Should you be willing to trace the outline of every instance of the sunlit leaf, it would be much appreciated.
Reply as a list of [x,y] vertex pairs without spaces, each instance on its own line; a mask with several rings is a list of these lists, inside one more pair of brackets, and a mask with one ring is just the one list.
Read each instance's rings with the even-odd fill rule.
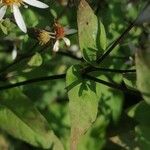
[[145,49],[147,50],[138,50],[136,54],[136,62],[137,78],[137,86],[138,88],[142,94],[145,101],[149,104],[150,104],[150,48]]
[[77,66],[72,66],[68,71],[66,80],[68,93],[69,99],[69,105],[71,121],[71,150],[76,150],[78,146],[78,143],[80,138],[88,129],[96,119],[99,99],[96,93],[96,90],[95,83],[83,79],[80,75],[80,66],[76,65]]
[[57,13],[54,9],[50,9],[50,12],[54,18],[57,18]]
[[134,88],[136,88],[136,73],[125,73],[127,74],[123,74],[123,80],[127,87],[128,86]]
[[[102,84],[97,83],[97,91],[101,91],[101,97],[99,109],[102,111],[103,115],[107,116],[110,119],[108,120],[112,120],[116,125],[117,123],[120,118],[122,112],[123,102],[123,96],[122,92],[119,91]],[[105,81],[110,82],[106,76],[102,75],[98,77],[100,79]],[[120,81],[120,76],[116,76],[116,77],[118,80],[119,83]]]
[[104,27],[102,23],[97,17],[94,13],[90,6],[89,5],[85,0],[81,0],[78,9],[77,19],[78,23],[79,42],[80,47],[83,53],[84,59],[89,62],[92,62],[96,60],[97,56],[101,55],[106,48],[106,35]]
[[[27,9],[24,14],[28,25],[32,26],[33,27],[37,25],[39,21],[38,17],[35,13],[35,11],[34,13],[31,9]],[[30,16],[30,17],[29,18],[29,16]]]
[[50,126],[46,120],[41,114],[33,105],[30,101],[25,95],[21,93],[19,89],[15,89],[2,93],[1,92],[0,105],[0,128],[4,130],[8,133],[15,137],[20,139],[31,144],[35,146],[40,147],[47,149],[53,147],[53,149],[59,148],[57,149],[63,150],[61,143],[54,133],[50,128]]
[[149,113],[150,115],[150,106],[145,102],[143,101],[139,103],[132,107],[128,110],[128,115],[133,118],[141,124],[144,125],[150,126]]
[[29,66],[32,67],[36,67],[41,66],[43,61],[42,56],[38,53],[36,53],[36,54],[32,56],[28,63]]
[[83,137],[80,141],[79,143],[79,147],[78,150],[87,150],[87,144],[88,146],[88,150],[102,150],[105,144],[106,140],[106,129],[109,123],[109,119],[105,116],[101,114],[100,114],[96,120],[92,125],[92,126]]
[[4,34],[7,34],[8,32],[7,27],[6,27],[1,23],[0,22],[0,27]]

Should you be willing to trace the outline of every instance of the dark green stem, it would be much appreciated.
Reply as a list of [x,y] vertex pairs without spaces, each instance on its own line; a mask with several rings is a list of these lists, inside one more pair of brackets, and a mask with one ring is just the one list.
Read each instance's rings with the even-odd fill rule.
[[114,49],[124,38],[134,26],[136,21],[136,20],[128,26],[126,30],[122,33],[120,37],[118,37],[118,38],[106,52],[101,56],[97,59],[97,63],[101,63]]
[[66,74],[61,74],[59,75],[55,75],[43,77],[36,78],[24,81],[12,84],[10,84],[3,86],[0,87],[0,91],[9,89],[21,86],[30,84],[40,82],[47,81],[51,80],[62,79],[66,77]]
[[117,84],[108,82],[94,77],[90,75],[84,75],[84,77],[88,79],[96,82],[107,86],[112,88],[128,93],[132,93],[130,94],[136,95],[141,97],[141,96],[140,92],[135,89],[128,89],[127,87]]
[[142,11],[141,11],[137,17],[127,28],[118,38],[108,49],[103,55],[98,58],[97,59],[97,63],[101,63],[114,49],[124,38],[134,26],[136,23],[139,17],[148,6],[149,6],[150,2],[150,0],[145,6]]
[[97,71],[106,72],[119,73],[134,73],[137,71],[134,69],[130,70],[126,70],[114,69],[100,68],[92,67],[94,68],[90,68],[92,69],[88,72]]

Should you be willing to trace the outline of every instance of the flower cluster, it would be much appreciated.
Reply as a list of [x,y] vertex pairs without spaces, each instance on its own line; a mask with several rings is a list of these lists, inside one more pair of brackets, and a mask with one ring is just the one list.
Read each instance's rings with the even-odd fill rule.
[[[1,21],[6,13],[8,7],[10,7],[10,8],[13,13],[15,21],[18,26],[22,31],[26,33],[27,32],[27,28],[24,21],[20,11],[19,8],[20,7],[23,5],[24,6],[27,8],[27,6],[26,4],[36,7],[41,8],[48,8],[49,6],[44,3],[39,1],[40,0],[0,0],[0,19]],[[70,34],[72,34],[78,32],[74,29],[70,29],[67,27],[63,27],[60,23],[56,22],[54,24],[54,32],[50,32],[45,30],[40,30],[38,29],[34,31],[37,32],[38,32],[38,36],[36,38],[40,41],[38,42],[42,45],[48,44],[51,39],[55,40],[54,46],[53,47],[53,51],[56,52],[59,50],[60,45],[60,41],[63,40],[68,48],[71,44],[71,43],[69,39],[65,37]],[[28,34],[30,34],[29,31],[28,29]]]
[[19,9],[19,7],[23,5],[24,6],[26,6],[26,4],[36,7],[41,8],[48,8],[49,6],[37,0],[1,0],[0,2],[1,6],[0,11],[0,21],[4,16],[8,7],[10,7],[13,13],[16,23],[21,30],[26,33],[27,31],[27,29],[24,21]]
[[33,32],[36,32],[37,36],[37,38],[39,42],[40,45],[44,45],[50,42],[50,41],[52,38],[55,42],[53,47],[53,51],[56,52],[59,50],[61,40],[63,40],[68,48],[71,44],[70,40],[65,36],[72,34],[73,34],[77,32],[78,31],[74,29],[70,29],[67,27],[63,27],[60,23],[56,22],[54,24],[54,30],[55,31],[51,32],[44,30],[37,30]]

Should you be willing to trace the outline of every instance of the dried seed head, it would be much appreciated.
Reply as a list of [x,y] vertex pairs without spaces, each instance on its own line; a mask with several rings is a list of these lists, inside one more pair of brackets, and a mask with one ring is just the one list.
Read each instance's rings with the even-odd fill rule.
[[48,41],[49,43],[52,37],[54,40],[55,36],[54,38],[54,33],[52,33],[42,29],[28,28],[28,35],[33,38],[38,40],[40,45],[44,45],[48,43]]
[[50,33],[44,30],[40,30],[40,31],[37,38],[39,40],[39,44],[42,45],[44,45],[48,43],[51,39]]
[[56,22],[54,25],[54,29],[56,34],[55,37],[56,35],[56,39],[60,39],[64,37],[65,36],[65,32],[64,27],[60,24]]

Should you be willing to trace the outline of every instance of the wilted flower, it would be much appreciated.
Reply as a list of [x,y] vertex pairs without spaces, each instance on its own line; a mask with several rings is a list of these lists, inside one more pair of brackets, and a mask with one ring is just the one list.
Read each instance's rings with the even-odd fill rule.
[[3,6],[0,9],[0,21],[4,16],[8,7],[10,7],[12,11],[16,22],[18,26],[22,31],[26,33],[27,31],[27,29],[22,16],[20,12],[19,7],[22,5],[26,6],[25,3],[35,7],[42,8],[48,8],[49,6],[45,4],[44,3],[37,0],[1,0],[0,3]]
[[38,40],[40,45],[44,45],[48,43],[51,39],[51,38],[54,39],[55,37],[54,38],[55,33],[49,32],[45,30],[40,30],[38,34],[36,35],[38,35],[37,38]]
[[71,43],[69,39],[65,37],[67,36],[65,35],[68,35],[73,34],[77,32],[77,30],[73,29],[69,29],[68,27],[64,27],[59,24],[60,23],[55,23],[54,25],[55,35],[56,41],[53,47],[53,51],[57,52],[59,49],[60,44],[60,40],[63,40],[68,47],[72,44]]
[[33,38],[38,40],[40,45],[44,45],[49,43],[51,39],[55,39],[55,33],[49,31],[45,29],[43,30],[44,29],[32,28],[28,28],[28,35]]

